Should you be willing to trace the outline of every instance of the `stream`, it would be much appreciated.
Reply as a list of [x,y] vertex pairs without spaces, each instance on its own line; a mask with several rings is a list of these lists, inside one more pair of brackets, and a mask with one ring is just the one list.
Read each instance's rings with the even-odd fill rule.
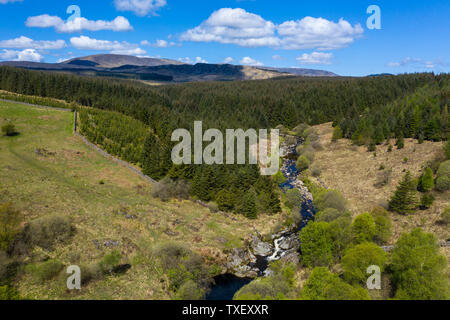
[[[298,233],[313,219],[316,212],[312,201],[312,197],[309,192],[303,184],[297,180],[299,172],[296,167],[295,159],[297,154],[296,149],[303,141],[299,140],[296,145],[288,146],[284,148],[283,163],[281,170],[286,180],[280,187],[284,192],[290,189],[297,188],[304,192],[304,200],[301,206],[300,212],[302,219],[300,223],[293,229],[284,231],[272,236],[272,241],[269,254],[265,255],[261,255],[255,254],[256,261],[249,264],[250,267],[258,271],[258,276],[267,276],[271,274],[268,268],[270,262],[279,260],[289,254],[297,254],[299,250],[299,246]],[[253,280],[250,278],[244,278],[231,274],[224,274],[214,278],[215,282],[205,300],[232,300],[235,293]],[[266,248],[270,244],[261,242]],[[297,245],[291,245],[297,241]]]

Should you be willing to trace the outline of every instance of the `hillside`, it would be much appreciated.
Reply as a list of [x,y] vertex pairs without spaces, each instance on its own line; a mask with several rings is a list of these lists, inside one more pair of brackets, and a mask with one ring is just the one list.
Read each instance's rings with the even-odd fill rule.
[[[13,137],[0,136],[0,203],[10,202],[23,213],[25,225],[40,218],[58,215],[69,217],[76,229],[74,237],[67,243],[57,245],[53,251],[35,248],[21,271],[17,286],[21,295],[26,298],[39,299],[170,299],[167,278],[150,257],[154,246],[172,241],[188,245],[211,264],[223,262],[225,250],[240,246],[249,235],[249,221],[243,218],[235,219],[230,215],[213,214],[208,209],[189,201],[175,201],[163,202],[152,197],[152,185],[129,170],[102,156],[91,149],[72,133],[73,114],[69,112],[35,108],[14,103],[0,102],[0,126],[9,120],[15,124],[19,134]],[[60,260],[66,267],[72,264],[82,265],[98,261],[114,250],[118,250],[122,254],[121,264],[131,264],[131,269],[121,276],[113,276],[91,282],[78,293],[69,294],[66,289],[65,274],[45,282],[36,281],[33,268],[50,258]],[[259,230],[266,230],[275,223],[276,217],[264,216],[252,222]]]
[[[355,215],[370,211],[375,206],[386,206],[401,179],[408,169],[415,177],[432,161],[437,158],[441,158],[443,143],[426,141],[422,144],[418,144],[417,140],[411,139],[406,139],[404,148],[400,150],[394,147],[392,152],[388,152],[388,145],[378,145],[375,157],[373,152],[367,152],[367,147],[354,146],[350,140],[344,139],[331,143],[332,131],[331,123],[316,126],[324,149],[316,152],[315,164],[322,169],[320,180],[329,188],[341,191],[345,198],[349,200],[350,206]],[[392,244],[396,241],[402,233],[420,227],[427,231],[435,234],[440,241],[446,241],[450,236],[448,228],[440,223],[441,213],[449,205],[450,197],[448,192],[434,192],[436,200],[430,209],[424,210],[419,210],[414,214],[407,216],[391,213],[394,224]],[[392,170],[387,185],[380,187],[375,186],[377,182],[385,171]],[[393,146],[395,141],[390,141]]]

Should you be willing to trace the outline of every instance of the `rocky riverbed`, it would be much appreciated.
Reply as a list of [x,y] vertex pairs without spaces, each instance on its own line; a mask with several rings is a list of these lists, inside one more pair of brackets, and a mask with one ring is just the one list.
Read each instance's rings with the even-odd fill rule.
[[312,195],[304,184],[298,177],[299,173],[296,167],[293,158],[296,154],[296,147],[303,142],[299,140],[296,145],[284,145],[281,149],[284,160],[281,170],[287,181],[279,186],[283,189],[291,189],[295,188],[301,191],[303,197],[303,201],[300,212],[302,219],[300,225],[293,225],[278,233],[271,236],[271,241],[264,240],[258,232],[251,236],[251,240],[245,248],[234,248],[229,256],[226,267],[228,271],[238,277],[245,278],[254,278],[258,276],[270,275],[270,271],[268,267],[269,262],[280,260],[299,262],[299,257],[300,243],[298,235],[299,231],[304,227],[313,219],[315,212],[312,202],[314,200]]

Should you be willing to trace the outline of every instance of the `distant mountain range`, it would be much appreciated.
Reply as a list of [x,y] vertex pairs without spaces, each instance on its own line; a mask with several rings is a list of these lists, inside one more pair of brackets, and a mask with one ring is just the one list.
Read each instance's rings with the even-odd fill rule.
[[60,63],[17,62],[17,61],[0,62],[0,65],[4,65],[29,69],[69,73],[87,76],[99,76],[155,82],[179,82],[212,81],[255,80],[267,79],[286,76],[333,77],[338,75],[327,71],[295,68],[283,68],[242,66],[226,64],[210,64],[200,63],[193,65],[180,62],[175,60],[151,58],[141,58],[133,56],[106,54],[101,54],[71,59]]

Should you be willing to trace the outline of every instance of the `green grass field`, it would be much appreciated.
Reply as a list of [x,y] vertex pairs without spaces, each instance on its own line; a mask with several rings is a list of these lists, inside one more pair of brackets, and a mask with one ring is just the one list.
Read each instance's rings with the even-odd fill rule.
[[[121,251],[124,263],[129,263],[133,266],[125,275],[113,276],[91,283],[79,292],[67,292],[65,269],[54,279],[43,283],[35,281],[32,275],[24,269],[20,274],[16,285],[23,297],[33,299],[168,299],[167,280],[150,258],[151,248],[158,243],[168,241],[178,241],[186,244],[213,263],[222,263],[225,257],[224,250],[241,246],[252,230],[250,222],[242,217],[235,219],[211,212],[207,209],[189,201],[180,201],[163,202],[151,196],[151,185],[128,169],[100,155],[91,149],[72,133],[73,113],[37,108],[13,103],[0,102],[0,127],[10,120],[15,125],[19,134],[13,137],[0,136],[0,203],[10,202],[25,215],[25,223],[40,217],[56,214],[70,217],[77,230],[73,239],[66,245],[57,247],[54,251],[48,252],[36,248],[27,262],[36,263],[47,257],[55,258],[63,262],[64,266],[86,264],[99,260],[112,249],[102,245],[105,240],[119,241],[119,245],[115,248]],[[278,217],[263,217],[253,223],[262,232],[275,224]],[[135,217],[129,220],[122,212]],[[100,242],[100,247],[96,246],[96,241]]]

